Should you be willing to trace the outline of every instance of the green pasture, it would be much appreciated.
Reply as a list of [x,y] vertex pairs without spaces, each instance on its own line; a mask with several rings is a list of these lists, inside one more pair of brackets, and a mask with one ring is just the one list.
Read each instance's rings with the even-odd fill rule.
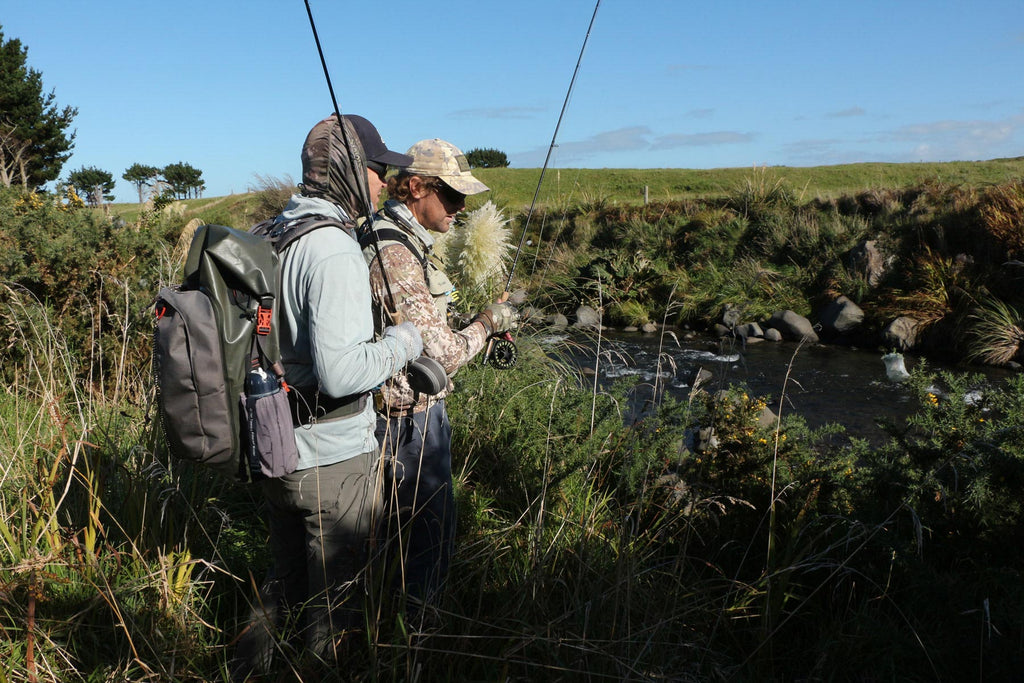
[[[803,201],[849,195],[870,189],[907,187],[930,182],[978,187],[1002,183],[1024,176],[1024,157],[972,162],[920,163],[867,163],[811,167],[769,166],[711,169],[591,169],[547,168],[538,197],[538,208],[549,208],[594,204],[639,205],[643,203],[645,186],[649,203],[663,203],[690,199],[727,196],[753,177],[762,182],[782,182]],[[473,170],[475,174],[492,189],[489,193],[469,198],[466,208],[471,210],[489,200],[514,214],[528,210],[538,186],[541,169],[492,168]],[[191,212],[214,216],[245,216],[257,193],[251,192],[227,196],[186,200],[180,202]],[[132,202],[110,204],[107,210],[130,222],[139,217],[139,204]]]
[[[904,187],[933,182],[979,186],[1001,183],[1024,175],[1024,157],[975,162],[922,163],[868,163],[812,167],[777,166],[710,169],[547,169],[538,200],[541,205],[578,204],[597,199],[607,202],[634,205],[643,203],[645,185],[649,201],[658,203],[726,195],[752,177],[766,177],[772,181],[781,180],[804,201],[818,197],[829,198],[871,189]],[[489,198],[499,205],[515,209],[530,206],[540,175],[540,169],[478,169],[473,172],[492,188]]]

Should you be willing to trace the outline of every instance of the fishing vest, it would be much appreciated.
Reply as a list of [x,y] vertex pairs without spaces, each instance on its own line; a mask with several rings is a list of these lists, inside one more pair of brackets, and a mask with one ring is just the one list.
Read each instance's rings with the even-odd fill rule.
[[[434,256],[422,249],[420,244],[409,231],[394,226],[405,226],[411,231],[412,225],[403,217],[388,206],[379,212],[372,230],[365,230],[360,233],[359,243],[368,264],[372,264],[377,258],[377,251],[393,244],[401,244],[415,257],[422,267],[425,282],[434,302],[435,307],[444,320],[448,319],[449,307],[454,301],[453,295],[455,287]],[[382,274],[387,278],[387,273]]]

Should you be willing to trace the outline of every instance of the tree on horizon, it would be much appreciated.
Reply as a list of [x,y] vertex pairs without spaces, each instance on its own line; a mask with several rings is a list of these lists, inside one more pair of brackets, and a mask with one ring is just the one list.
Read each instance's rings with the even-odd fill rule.
[[132,183],[137,189],[140,204],[143,203],[143,187],[154,186],[158,180],[162,172],[160,168],[139,163],[135,163],[127,169],[121,177],[125,180]]
[[87,203],[91,206],[100,206],[104,200],[112,202],[115,196],[111,193],[115,186],[115,182],[111,173],[92,166],[78,169],[69,173],[67,183],[72,186],[79,195],[86,198]]
[[58,107],[54,92],[44,93],[40,72],[27,66],[27,48],[17,39],[5,40],[0,24],[0,186],[9,187],[17,183],[33,191],[50,181],[57,179],[74,146],[75,131],[67,132],[79,110],[70,106]]
[[202,171],[184,162],[178,162],[164,166],[163,177],[170,187],[174,195],[178,198],[185,198],[200,197],[205,187],[205,183],[202,179]]
[[502,168],[509,167],[510,163],[505,153],[497,149],[489,148],[475,148],[465,153],[467,161],[472,168]]

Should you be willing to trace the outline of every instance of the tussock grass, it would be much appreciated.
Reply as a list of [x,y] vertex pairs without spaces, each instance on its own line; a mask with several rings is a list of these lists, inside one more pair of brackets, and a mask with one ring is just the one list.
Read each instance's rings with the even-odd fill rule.
[[513,242],[509,219],[491,202],[486,202],[455,225],[449,233],[441,234],[436,246],[436,252],[443,256],[448,268],[457,281],[463,305],[473,310],[489,303],[505,289],[506,278],[515,246]]
[[1020,358],[1024,337],[1024,319],[1016,309],[997,299],[989,299],[980,303],[971,316],[973,323],[969,331],[971,343],[968,352],[970,358],[989,364],[1001,366]]

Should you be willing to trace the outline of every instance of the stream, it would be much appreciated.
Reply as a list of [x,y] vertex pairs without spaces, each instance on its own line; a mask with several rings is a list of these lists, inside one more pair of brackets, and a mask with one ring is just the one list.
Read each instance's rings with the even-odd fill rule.
[[[731,385],[744,386],[752,396],[771,397],[769,404],[777,414],[785,386],[782,411],[801,415],[812,429],[834,422],[843,425],[849,434],[878,444],[888,437],[876,421],[882,419],[899,424],[912,412],[914,405],[909,387],[888,379],[881,352],[829,345],[798,345],[791,342],[761,342],[743,347],[739,340],[715,340],[708,338],[685,340],[672,335],[605,332],[600,342],[600,354],[597,358],[598,377],[601,382],[610,382],[622,377],[635,377],[637,383],[652,388],[645,393],[642,386],[637,393],[640,401],[650,398],[657,378],[668,393],[685,400],[696,372],[702,368],[714,376],[701,386],[710,392]],[[928,367],[934,371],[949,370],[981,375],[996,383],[1012,374],[1012,370],[980,366],[956,367],[928,361]],[[575,360],[582,367],[594,367],[597,342],[587,342],[590,352],[577,354]],[[906,370],[912,370],[921,361],[907,354],[904,359]]]

